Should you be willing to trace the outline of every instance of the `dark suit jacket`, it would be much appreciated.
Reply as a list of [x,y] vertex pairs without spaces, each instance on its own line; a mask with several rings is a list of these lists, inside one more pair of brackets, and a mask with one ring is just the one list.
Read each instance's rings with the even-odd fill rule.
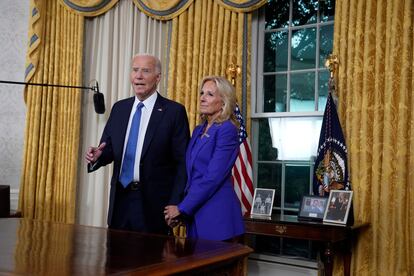
[[[147,128],[140,161],[140,181],[143,185],[144,207],[147,228],[151,232],[157,232],[166,227],[163,212],[164,207],[169,204],[178,204],[182,198],[183,191],[186,183],[185,152],[189,137],[189,126],[185,109],[182,105],[167,99],[158,94]],[[113,106],[110,116],[104,130],[100,143],[107,142],[100,158],[92,165],[87,168],[89,172],[93,171],[114,161],[113,174],[111,181],[110,200],[108,215],[108,225],[111,225],[117,183],[119,178],[124,144],[129,117],[135,98],[131,97],[117,102]]]

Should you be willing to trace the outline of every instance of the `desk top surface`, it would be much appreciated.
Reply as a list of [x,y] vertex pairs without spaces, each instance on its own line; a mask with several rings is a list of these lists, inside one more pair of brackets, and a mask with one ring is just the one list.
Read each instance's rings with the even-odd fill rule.
[[246,256],[253,251],[249,247],[238,244],[200,240],[193,240],[173,237],[107,229],[98,227],[53,223],[16,218],[0,219],[0,273],[40,275],[98,275],[120,273],[130,273],[146,275],[152,274],[163,275],[187,271],[191,269]]

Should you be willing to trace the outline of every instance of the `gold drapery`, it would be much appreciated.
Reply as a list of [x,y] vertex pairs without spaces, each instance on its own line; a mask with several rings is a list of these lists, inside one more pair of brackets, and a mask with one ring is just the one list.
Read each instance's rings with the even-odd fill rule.
[[150,0],[133,0],[134,4],[137,6],[140,11],[144,13],[150,17],[160,20],[169,20],[176,17],[182,13],[192,4],[194,0],[156,0],[158,1]]
[[[160,20],[170,20],[178,16],[189,8],[193,4],[194,0],[132,0],[139,10],[150,17]],[[59,0],[59,2],[70,10],[85,16],[96,16],[104,13],[112,8],[119,0]],[[231,11],[242,13],[252,12],[267,3],[267,0],[213,0],[218,4]],[[210,1],[212,0],[205,0]]]
[[33,76],[33,75],[36,70],[38,63],[40,50],[39,49],[40,42],[43,35],[43,20],[40,15],[40,10],[44,11],[42,7],[44,3],[40,0],[31,0],[30,3],[29,31],[28,32],[29,35],[28,40],[28,47],[25,68],[25,82],[29,81]]
[[91,17],[100,15],[106,12],[112,8],[119,0],[59,0],[60,3],[71,11],[73,11],[81,15]]
[[356,220],[370,222],[370,228],[359,235],[352,261],[352,275],[413,275],[414,271],[414,187],[414,99],[413,95],[414,81],[414,50],[413,43],[414,1],[408,0],[376,1],[337,0],[335,18],[334,51],[338,56],[340,64],[338,74],[339,111],[349,149],[349,160],[352,184],[354,192],[354,206]]
[[[27,112],[25,138],[24,161],[19,194],[19,209],[24,217],[61,222],[73,223],[75,219],[75,204],[80,123],[81,90],[75,89],[29,86],[26,89]],[[55,1],[32,1],[32,6],[36,7],[42,18],[42,26],[40,44],[36,49],[38,56],[38,65],[29,81],[36,83],[41,83],[71,85],[81,85],[82,67],[83,25],[83,17],[69,12]]]
[[268,2],[268,0],[216,0],[217,3],[222,6],[232,11],[237,12],[245,12],[243,13],[251,12],[259,8]]
[[[188,10],[172,20],[172,27],[168,81],[168,97],[186,105],[191,130],[198,124],[198,86],[203,76],[214,75],[226,76],[226,69],[231,64],[236,64],[242,67],[246,72],[247,79],[245,84],[242,83],[242,75],[238,75],[236,79],[236,88],[237,98],[240,104],[242,97],[242,85],[245,85],[250,93],[250,55],[245,56],[247,63],[243,65],[243,47],[250,47],[244,44],[244,35],[250,38],[250,24],[251,18],[250,14],[232,12],[219,5],[214,1],[195,0]],[[249,107],[249,95],[246,100]]]

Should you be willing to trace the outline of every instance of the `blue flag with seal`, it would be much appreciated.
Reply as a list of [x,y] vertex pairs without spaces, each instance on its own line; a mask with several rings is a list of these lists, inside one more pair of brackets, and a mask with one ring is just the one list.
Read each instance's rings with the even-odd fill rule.
[[325,196],[329,196],[329,190],[351,190],[351,186],[349,180],[347,161],[347,148],[337,112],[336,106],[334,102],[330,90],[328,97],[324,113],[315,163],[315,167],[313,181],[313,191],[314,195]]

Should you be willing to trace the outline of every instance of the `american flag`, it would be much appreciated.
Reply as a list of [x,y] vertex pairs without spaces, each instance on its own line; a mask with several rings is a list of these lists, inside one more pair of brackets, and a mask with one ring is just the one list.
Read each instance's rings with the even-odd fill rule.
[[232,177],[235,191],[241,203],[242,209],[242,213],[250,212],[254,189],[252,179],[252,157],[250,145],[247,135],[246,129],[244,123],[244,121],[239,108],[237,104],[234,112],[236,117],[240,124],[239,137],[240,147],[240,151],[234,166],[232,170]]

